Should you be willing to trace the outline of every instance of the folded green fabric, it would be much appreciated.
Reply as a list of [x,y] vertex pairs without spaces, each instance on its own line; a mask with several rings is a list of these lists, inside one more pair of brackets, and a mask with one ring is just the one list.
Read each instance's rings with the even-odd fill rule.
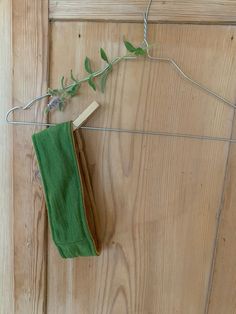
[[95,209],[91,196],[91,192],[88,187],[88,178],[83,170],[83,161],[81,157],[80,145],[73,133],[72,122],[66,122],[46,129],[33,135],[32,138],[39,166],[44,189],[52,237],[59,251],[60,255],[64,258],[70,258],[78,256],[90,256],[99,255],[100,251],[100,245],[97,237],[93,213]]

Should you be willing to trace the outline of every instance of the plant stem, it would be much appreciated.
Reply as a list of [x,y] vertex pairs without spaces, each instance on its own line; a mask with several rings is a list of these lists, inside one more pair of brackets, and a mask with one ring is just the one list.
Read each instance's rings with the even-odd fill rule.
[[104,49],[100,48],[100,55],[103,60],[107,63],[105,67],[96,71],[92,71],[90,61],[88,57],[85,58],[84,65],[86,71],[87,71],[88,75],[81,79],[76,79],[73,75],[72,69],[71,71],[71,77],[72,83],[66,86],[64,83],[64,77],[61,78],[61,88],[57,89],[53,89],[49,88],[48,92],[45,96],[51,96],[48,106],[46,110],[49,111],[53,108],[57,108],[62,111],[64,104],[68,102],[72,97],[76,96],[80,87],[82,83],[88,82],[88,83],[92,89],[96,90],[96,86],[94,80],[95,77],[100,77],[100,88],[103,93],[104,91],[108,73],[111,72],[114,65],[119,63],[123,60],[137,59],[139,55],[140,56],[145,56],[146,52],[147,52],[147,48],[137,47],[133,46],[130,42],[124,41],[125,46],[127,50],[126,55],[113,58],[110,62]]
[[112,60],[111,61],[105,68],[98,70],[94,72],[88,76],[79,80],[78,80],[75,82],[66,86],[65,85],[65,90],[73,86],[77,86],[81,84],[82,83],[87,82],[91,76],[92,75],[95,79],[95,77],[99,77],[101,75],[111,67],[111,65],[115,65],[124,60],[137,59],[137,57],[132,55],[125,55],[123,56],[117,57]]

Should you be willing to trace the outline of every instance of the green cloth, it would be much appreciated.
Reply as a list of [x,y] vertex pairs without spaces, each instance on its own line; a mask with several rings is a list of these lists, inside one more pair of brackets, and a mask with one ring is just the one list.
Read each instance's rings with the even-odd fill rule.
[[[59,251],[60,255],[64,258],[70,258],[78,256],[90,256],[99,255],[98,241],[93,237],[89,223],[94,223],[92,207],[86,208],[85,195],[83,184],[81,167],[76,154],[75,145],[75,140],[71,122],[66,122],[46,129],[33,135],[32,138],[37,158],[42,179],[48,212],[48,215],[52,237]],[[88,210],[92,216],[88,221]]]

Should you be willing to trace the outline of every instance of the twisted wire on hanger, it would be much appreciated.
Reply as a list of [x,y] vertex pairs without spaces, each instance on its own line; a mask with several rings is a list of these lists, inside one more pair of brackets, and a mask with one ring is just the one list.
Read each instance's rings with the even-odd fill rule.
[[235,109],[236,109],[236,105],[232,103],[224,97],[216,93],[208,88],[202,84],[194,80],[183,71],[173,59],[160,57],[151,56],[149,50],[149,46],[147,38],[148,32],[148,19],[151,3],[152,5],[152,0],[150,0],[148,4],[147,8],[144,14],[144,37],[142,46],[143,45],[146,49],[147,47],[147,57],[152,60],[165,62],[169,63],[174,66],[175,70],[184,78],[191,83],[195,85],[204,91],[220,100],[231,107]]
[[[150,55],[150,51],[147,36],[148,38],[148,18],[152,1],[153,0],[149,0],[147,7],[143,15],[144,28],[143,39],[142,47],[146,48],[147,52],[147,57],[151,60],[165,62],[171,64],[175,69],[182,77],[202,90],[220,100],[234,109],[236,108],[236,105],[232,103],[227,99],[211,90],[200,83],[194,80],[183,71],[173,59],[169,58],[157,57]],[[116,128],[98,127],[86,126],[80,128],[87,130],[94,131],[126,133],[134,134],[149,135],[166,136],[170,137],[187,138],[199,140],[207,140],[228,142],[232,143],[236,143],[236,139],[220,137],[205,136],[186,134],[166,132],[156,131],[151,131],[137,130]],[[23,107],[17,106],[9,110],[6,115],[6,121],[9,123],[19,125],[32,125],[51,126],[56,125],[51,123],[43,123],[32,121],[13,121],[9,120],[9,115],[15,111],[20,109],[25,110],[29,109],[35,103],[51,95],[49,95],[48,93],[37,97],[24,106]]]
[[[146,10],[143,15],[144,27],[144,35],[143,42],[141,46],[147,48],[147,54],[148,58],[152,60],[161,61],[169,63],[174,66],[178,73],[180,74],[187,80],[191,83],[197,86],[204,91],[222,101],[226,104],[235,109],[236,105],[235,105],[225,98],[219,95],[208,88],[204,86],[200,83],[194,80],[190,77],[183,71],[181,69],[173,59],[168,58],[164,58],[151,56],[148,48],[149,46],[147,38],[148,34],[148,19],[150,8],[153,0],[150,0],[147,6]],[[97,127],[83,126],[82,129],[94,131],[108,131],[112,132],[136,134],[147,135],[153,135],[170,137],[185,138],[200,140],[221,141],[225,142],[236,143],[236,140],[220,137],[205,136],[195,135],[180,133],[176,133],[156,131],[151,131],[133,130],[129,129],[109,128]]]

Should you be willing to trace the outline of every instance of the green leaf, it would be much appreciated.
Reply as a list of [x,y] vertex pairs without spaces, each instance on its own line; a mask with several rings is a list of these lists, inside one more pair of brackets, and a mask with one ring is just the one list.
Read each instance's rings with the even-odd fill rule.
[[50,112],[50,108],[48,107],[46,107],[44,111],[46,115],[47,114]]
[[57,96],[59,91],[57,90],[59,89],[54,89],[48,88],[48,94],[51,96]]
[[100,48],[100,54],[102,59],[108,63],[109,63],[108,58],[103,48]]
[[138,49],[137,47],[134,53],[134,54],[138,56],[142,56],[146,54],[146,50],[140,47],[138,47]]
[[128,51],[135,54],[137,56],[144,56],[146,53],[146,49],[140,48],[142,47],[137,47],[137,48],[133,46],[130,42],[126,41],[124,41],[124,43]]
[[132,53],[133,53],[137,50],[136,49],[130,42],[126,41],[124,41],[125,46],[128,51]]
[[63,107],[62,103],[59,103],[59,111],[62,111]]
[[71,69],[70,76],[72,81],[77,82],[78,80],[74,77],[73,72]]
[[109,71],[105,71],[102,75],[100,79],[100,84],[101,92],[104,93],[106,85],[108,75],[111,70],[107,70]]
[[61,81],[61,86],[63,90],[65,89],[64,80],[64,76],[62,76]]
[[68,93],[71,97],[75,97],[73,96],[77,95],[79,87],[80,87],[80,84],[75,84],[66,89],[67,95]]
[[93,79],[93,78],[92,74],[89,78],[88,83],[90,86],[91,87],[92,87],[94,91],[96,91],[96,87],[95,83]]
[[61,102],[60,100],[58,107],[60,112],[61,111],[63,110],[64,103],[63,99]]
[[86,71],[91,74],[93,71],[92,71],[90,59],[87,57],[85,59],[84,66]]

